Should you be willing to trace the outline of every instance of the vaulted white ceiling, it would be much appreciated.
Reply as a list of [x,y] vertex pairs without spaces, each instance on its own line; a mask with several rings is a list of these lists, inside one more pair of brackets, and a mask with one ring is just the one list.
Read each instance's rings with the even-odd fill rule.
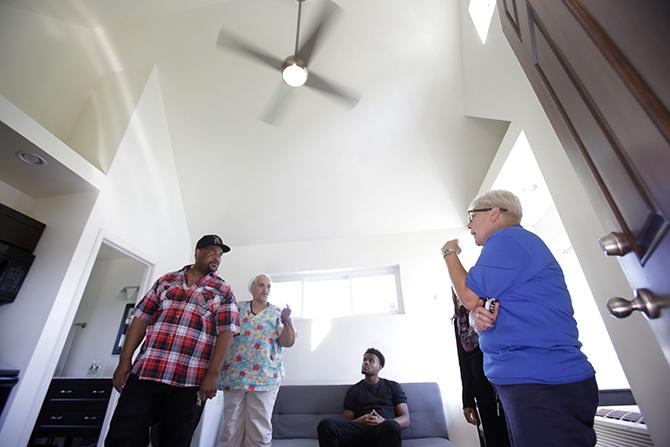
[[[107,73],[125,73],[130,103],[147,67],[157,66],[189,228],[194,239],[204,232],[220,232],[232,245],[238,245],[449,228],[463,224],[464,210],[481,183],[506,128],[504,123],[463,116],[460,25],[459,1],[336,0],[345,13],[333,27],[312,59],[311,69],[361,94],[361,100],[352,110],[306,87],[293,90],[281,121],[274,127],[259,120],[280,82],[280,73],[216,47],[217,33],[223,28],[283,59],[292,53],[297,7],[296,0],[144,0],[111,2],[104,0],[45,0],[38,2],[3,0],[0,8],[31,24],[43,16],[53,38],[40,41],[18,27],[12,31],[17,44],[0,43],[0,57],[16,61],[16,70],[3,68],[0,92],[66,142],[93,85]],[[323,0],[306,0],[303,10],[304,30],[308,30]],[[38,62],[54,68],[26,76],[15,72]],[[64,70],[55,54],[67,54],[73,66],[65,77],[52,74]],[[30,92],[45,82],[50,86],[38,100]],[[53,108],[54,101],[63,101],[63,108]]]

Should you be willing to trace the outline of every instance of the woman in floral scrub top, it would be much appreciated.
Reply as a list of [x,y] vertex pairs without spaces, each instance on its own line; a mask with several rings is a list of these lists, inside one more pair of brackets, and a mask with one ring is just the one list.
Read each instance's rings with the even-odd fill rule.
[[272,437],[271,415],[275,400],[284,371],[281,359],[282,348],[293,346],[296,334],[290,315],[291,311],[288,307],[282,309],[268,302],[272,279],[263,273],[253,279],[250,286],[252,300],[238,303],[240,318],[240,333],[235,338],[223,366],[219,387],[224,390],[224,411],[219,438],[220,443],[223,447],[262,446],[270,446]]

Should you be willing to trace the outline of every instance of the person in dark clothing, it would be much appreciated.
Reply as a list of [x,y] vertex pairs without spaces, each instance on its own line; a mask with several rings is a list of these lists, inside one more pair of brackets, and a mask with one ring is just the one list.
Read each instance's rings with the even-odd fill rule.
[[479,426],[481,417],[486,447],[509,447],[510,443],[503,409],[492,386],[484,374],[483,365],[483,355],[478,343],[478,335],[469,324],[468,319],[469,312],[458,300],[453,290],[452,297],[454,305],[454,315],[453,319],[462,385],[463,413],[468,423]]
[[400,385],[396,382],[379,377],[379,372],[385,364],[385,359],[381,352],[374,348],[369,348],[364,354],[361,374],[365,375],[364,379],[350,387],[347,392],[343,404],[344,408],[343,419],[325,419],[320,422],[317,429],[320,447],[401,447],[401,431],[410,425],[410,419],[406,396]]

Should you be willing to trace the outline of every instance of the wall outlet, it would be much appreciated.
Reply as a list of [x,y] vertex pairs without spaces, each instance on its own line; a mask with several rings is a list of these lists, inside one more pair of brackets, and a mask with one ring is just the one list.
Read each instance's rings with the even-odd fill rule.
[[101,375],[102,371],[102,362],[100,361],[93,361],[90,365],[89,367],[86,375],[89,377],[98,377]]

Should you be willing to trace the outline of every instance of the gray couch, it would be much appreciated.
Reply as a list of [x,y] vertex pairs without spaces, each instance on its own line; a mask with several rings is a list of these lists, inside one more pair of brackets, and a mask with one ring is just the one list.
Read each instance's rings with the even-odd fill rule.
[[[317,426],[320,420],[329,417],[342,417],[343,409],[343,401],[346,391],[350,385],[298,385],[296,386],[281,386],[274,406],[272,419],[273,433],[273,447],[318,447]],[[436,383],[405,383],[401,385],[407,396],[411,422],[409,427],[403,431],[403,447],[454,447],[449,440],[439,387]]]

